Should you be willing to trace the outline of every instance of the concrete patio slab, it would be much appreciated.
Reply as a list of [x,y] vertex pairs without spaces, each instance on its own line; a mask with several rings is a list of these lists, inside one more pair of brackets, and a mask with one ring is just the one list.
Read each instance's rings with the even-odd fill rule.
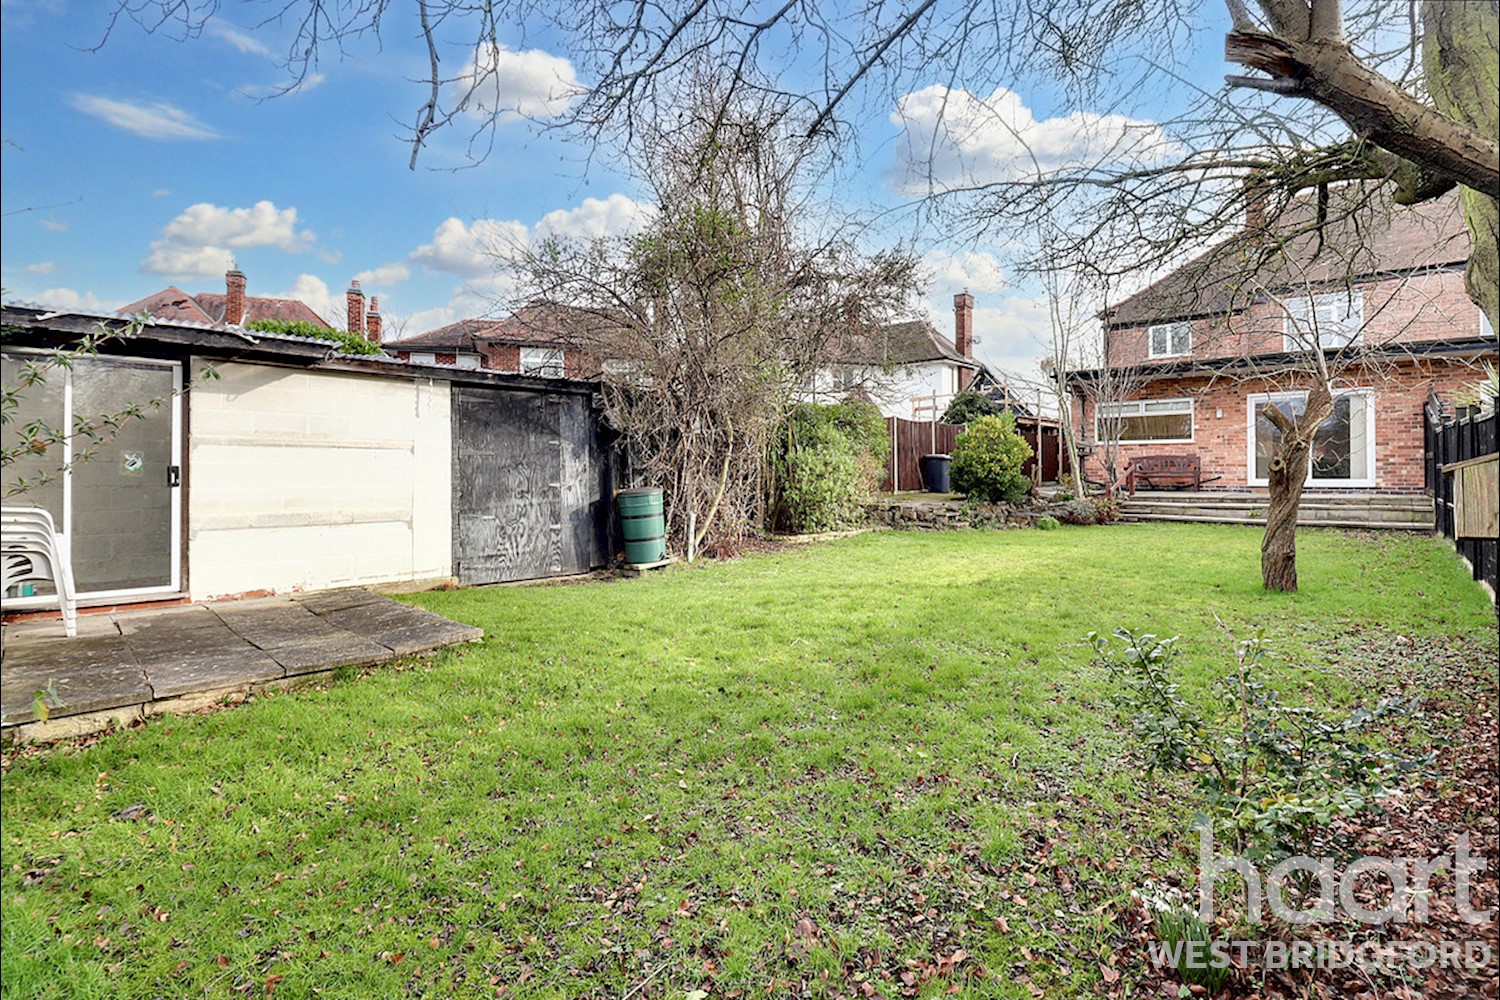
[[[82,615],[77,638],[67,639],[57,621],[31,621],[6,626],[0,673],[0,699],[5,735],[23,740],[65,738],[104,728],[114,720],[129,720],[172,711],[186,711],[270,687],[279,687],[347,665],[365,666],[483,637],[483,631],[361,589],[347,588],[328,592],[193,605],[162,610]],[[40,717],[37,692],[47,692],[48,720]]]

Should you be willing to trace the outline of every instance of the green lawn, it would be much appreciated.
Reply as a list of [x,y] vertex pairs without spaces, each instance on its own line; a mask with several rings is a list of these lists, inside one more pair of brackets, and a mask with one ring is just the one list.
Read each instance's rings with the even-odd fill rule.
[[[1432,539],[1301,532],[1303,591],[1288,597],[1259,590],[1258,531],[1212,526],[1119,526],[1046,532],[881,533],[613,582],[427,593],[410,600],[487,630],[483,644],[238,708],[108,736],[92,746],[15,757],[3,779],[3,976],[5,997],[251,995],[648,997],[806,995],[937,995],[956,985],[968,996],[1090,995],[1111,962],[1119,908],[1145,877],[1194,877],[1186,784],[1146,782],[1081,638],[1122,624],[1184,635],[1187,690],[1199,694],[1232,662],[1215,614],[1238,631],[1260,626],[1287,657],[1274,668],[1283,691],[1326,704],[1425,681],[1418,648],[1495,663],[1495,612],[1446,547]],[[137,802],[151,808],[149,820],[111,820],[111,813]]]

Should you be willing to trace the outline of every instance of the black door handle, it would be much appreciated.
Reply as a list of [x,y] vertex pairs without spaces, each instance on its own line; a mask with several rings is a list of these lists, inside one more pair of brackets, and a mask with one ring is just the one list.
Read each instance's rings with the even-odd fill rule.
[[174,465],[168,467],[167,473],[168,487],[179,487],[181,484],[181,473],[180,466]]

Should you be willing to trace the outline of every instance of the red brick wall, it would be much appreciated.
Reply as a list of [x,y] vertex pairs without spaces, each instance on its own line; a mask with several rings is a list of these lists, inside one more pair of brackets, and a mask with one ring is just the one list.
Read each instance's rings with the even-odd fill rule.
[[435,354],[435,363],[439,365],[446,365],[453,366],[457,364],[457,357],[456,353],[444,353],[440,352]]
[[520,372],[520,347],[513,344],[484,343],[482,366],[498,371],[513,373]]
[[[1352,372],[1338,383],[1340,388],[1368,388],[1374,391],[1375,490],[1385,492],[1419,492],[1424,488],[1422,407],[1430,390],[1449,403],[1456,391],[1480,380],[1478,364],[1437,360],[1406,363],[1376,370]],[[1133,455],[1168,454],[1199,454],[1205,477],[1222,476],[1207,489],[1248,488],[1248,396],[1259,393],[1305,390],[1306,380],[1261,378],[1242,381],[1206,377],[1152,382],[1130,397],[1134,399],[1190,398],[1194,400],[1194,440],[1190,443],[1120,443],[1116,469],[1122,473],[1126,461]],[[1074,413],[1083,430],[1081,440],[1096,441],[1093,407],[1075,402]],[[1104,474],[1097,447],[1084,466],[1088,477],[1102,482]],[[1331,488],[1330,484],[1318,483],[1317,489]],[[1369,491],[1369,486],[1351,488]]]
[[[1363,298],[1364,344],[1374,345],[1478,335],[1481,312],[1464,291],[1462,270],[1452,269],[1356,285]],[[1192,320],[1192,358],[1207,359],[1283,351],[1284,313],[1280,302],[1267,298],[1231,315]],[[1183,358],[1148,358],[1147,325],[1115,328],[1108,331],[1108,352],[1110,365],[1172,363]],[[1311,293],[1338,290],[1314,288]]]

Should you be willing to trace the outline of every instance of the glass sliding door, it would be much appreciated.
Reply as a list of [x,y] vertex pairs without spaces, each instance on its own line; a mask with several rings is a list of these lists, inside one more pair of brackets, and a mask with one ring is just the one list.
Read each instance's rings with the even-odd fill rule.
[[[51,368],[45,381],[25,389],[4,429],[6,451],[22,441],[27,425],[36,420],[67,434],[61,442],[47,443],[41,437],[4,471],[5,487],[7,504],[45,507],[69,540],[75,585],[81,597],[127,596],[174,592],[180,587],[180,365],[143,360],[98,357],[77,359],[69,368]],[[8,351],[3,358],[5,384],[14,385],[26,362],[42,359],[39,355]]]
[[[1373,390],[1359,389],[1335,394],[1333,413],[1320,424],[1314,436],[1308,481],[1312,485],[1345,486],[1374,486]],[[1268,402],[1292,419],[1299,419],[1305,411],[1306,393],[1289,393],[1272,395],[1251,395],[1248,402],[1250,431],[1249,478],[1251,485],[1267,485],[1270,461],[1280,446],[1281,432],[1263,415],[1262,408]]]

